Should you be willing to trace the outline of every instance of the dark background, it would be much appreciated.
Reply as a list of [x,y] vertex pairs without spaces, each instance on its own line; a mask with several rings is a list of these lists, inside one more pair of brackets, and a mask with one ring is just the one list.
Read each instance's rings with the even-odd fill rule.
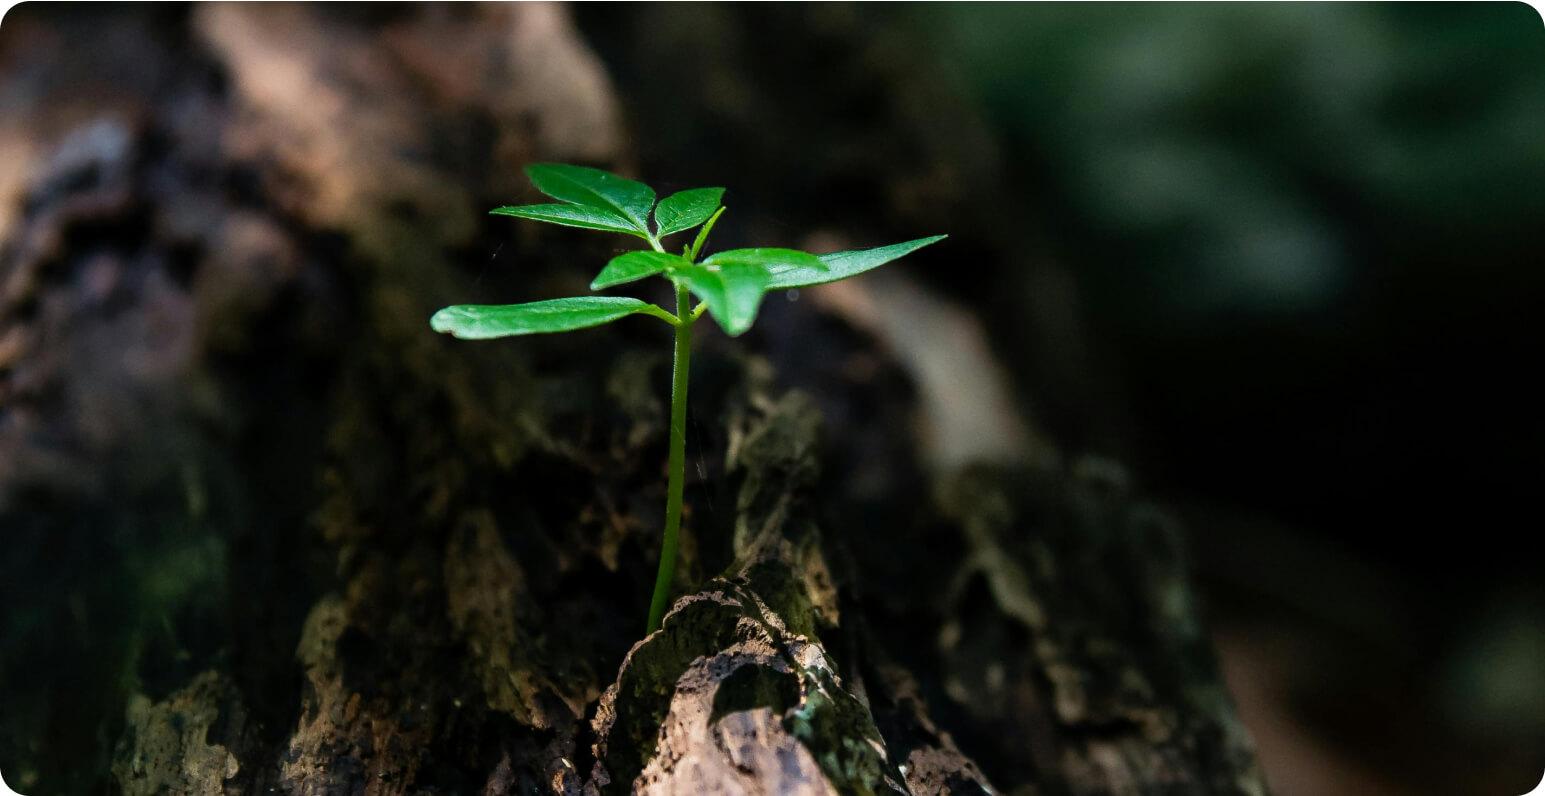
[[[679,175],[684,184],[734,172],[737,189],[727,203],[793,231],[841,226],[879,205],[921,229],[953,232],[949,268],[903,268],[980,315],[1018,386],[1022,409],[1070,451],[1114,456],[1187,521],[1229,674],[1261,743],[1268,776],[1282,793],[1481,792],[1529,779],[1545,760],[1545,583],[1535,545],[1545,454],[1539,313],[1545,304],[1540,238],[1545,204],[1545,25],[1523,4],[1148,5],[958,4],[862,7],[574,9],[621,87],[645,173]],[[936,188],[930,195],[861,195],[852,174],[885,168]]]

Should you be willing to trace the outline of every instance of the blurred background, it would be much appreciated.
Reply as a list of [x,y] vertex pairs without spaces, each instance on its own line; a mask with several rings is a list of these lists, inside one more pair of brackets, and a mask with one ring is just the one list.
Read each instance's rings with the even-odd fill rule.
[[[949,259],[901,264],[906,283],[971,320],[1009,383],[1010,411],[1060,456],[1094,456],[1122,463],[1132,479],[1182,520],[1224,671],[1277,794],[1524,793],[1545,769],[1545,562],[1536,546],[1545,481],[1545,390],[1539,377],[1545,296],[1545,23],[1525,4],[1336,4],[579,5],[565,10],[616,92],[632,172],[661,188],[730,184],[723,236],[819,243],[856,228],[882,241],[948,231]],[[29,120],[46,88],[102,72],[112,53],[71,53],[74,37],[109,28],[125,49],[135,37],[157,37],[174,53],[198,51],[181,7],[22,8],[0,27],[0,236],[16,232],[29,177],[52,154]],[[175,58],[144,71],[180,69]]]
[[[1534,545],[1545,478],[1545,392],[1540,385],[1545,304],[1545,24],[1524,4],[1429,4],[970,4],[752,9],[575,9],[621,87],[646,172],[701,180],[736,173],[740,207],[768,194],[803,198],[743,215],[780,215],[791,230],[842,225],[853,213],[818,191],[843,190],[845,175],[877,168],[944,191],[841,197],[858,209],[887,200],[923,228],[953,232],[954,267],[911,273],[980,317],[1025,413],[1067,449],[1113,456],[1185,520],[1230,684],[1259,743],[1268,779],[1281,794],[1407,792],[1523,793],[1545,768],[1545,566]],[[754,66],[754,99],[732,78],[733,64]],[[824,78],[833,63],[854,63],[859,77]],[[888,124],[927,132],[887,136]],[[752,116],[749,109],[777,108],[777,119]]]

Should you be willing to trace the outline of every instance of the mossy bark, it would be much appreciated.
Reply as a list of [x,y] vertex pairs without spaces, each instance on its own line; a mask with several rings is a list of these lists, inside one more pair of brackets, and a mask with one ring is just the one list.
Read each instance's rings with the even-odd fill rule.
[[[2,186],[27,198],[2,233],[3,503],[8,542],[5,632],[0,764],[21,792],[226,793],[808,792],[897,793],[1060,793],[1262,792],[1248,742],[1222,690],[1190,596],[1174,530],[1105,466],[998,466],[930,473],[906,427],[916,399],[873,340],[809,305],[787,305],[768,319],[785,344],[878,364],[880,379],[827,367],[791,374],[721,338],[705,339],[695,359],[686,510],[674,605],[659,631],[640,640],[658,548],[666,442],[667,334],[642,320],[563,337],[469,345],[430,333],[426,318],[442,304],[576,294],[615,243],[559,230],[482,220],[484,208],[524,195],[518,167],[539,158],[626,165],[625,132],[608,76],[561,10],[531,6],[352,13],[305,7],[205,6],[85,27],[45,13],[7,20],[4,43],[39,70],[31,129],[5,128],[50,152],[29,183]],[[49,76],[67,67],[19,43],[17,30],[62,31],[100,47],[84,66],[117,103],[73,102]],[[107,35],[110,23],[144,34],[132,44]],[[48,580],[63,569],[81,584],[66,591]],[[142,59],[138,72],[113,71],[130,54]]]

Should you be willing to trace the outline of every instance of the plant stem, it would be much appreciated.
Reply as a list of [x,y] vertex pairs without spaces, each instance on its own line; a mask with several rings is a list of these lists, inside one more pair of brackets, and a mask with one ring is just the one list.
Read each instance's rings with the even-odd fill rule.
[[675,327],[668,466],[667,498],[664,531],[656,580],[652,597],[646,634],[658,629],[665,612],[674,575],[683,499],[686,414],[692,324],[690,298],[686,286],[678,284],[676,288],[678,322]]

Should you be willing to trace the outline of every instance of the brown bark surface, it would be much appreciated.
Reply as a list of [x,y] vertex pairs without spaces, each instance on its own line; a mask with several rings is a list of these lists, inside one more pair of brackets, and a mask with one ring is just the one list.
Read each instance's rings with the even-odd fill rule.
[[[836,295],[768,309],[767,336],[820,362],[781,371],[746,345],[710,336],[696,362],[680,596],[660,631],[640,640],[660,529],[668,362],[665,335],[640,319],[572,336],[468,345],[430,333],[425,319],[445,303],[518,301],[578,292],[617,242],[567,231],[485,221],[485,208],[527,195],[519,167],[539,159],[629,165],[628,133],[613,81],[562,9],[539,5],[338,11],[300,6],[207,5],[94,20],[13,12],[0,36],[9,98],[0,147],[28,155],[31,170],[0,173],[0,517],[7,531],[7,647],[30,655],[0,662],[10,703],[4,723],[6,779],[29,792],[266,793],[1263,793],[1248,741],[1221,686],[1188,584],[1175,529],[1110,463],[1032,455],[1015,464],[940,465],[917,432],[920,377]],[[54,566],[79,573],[66,591],[28,577]],[[73,58],[40,43],[68,40]]]

